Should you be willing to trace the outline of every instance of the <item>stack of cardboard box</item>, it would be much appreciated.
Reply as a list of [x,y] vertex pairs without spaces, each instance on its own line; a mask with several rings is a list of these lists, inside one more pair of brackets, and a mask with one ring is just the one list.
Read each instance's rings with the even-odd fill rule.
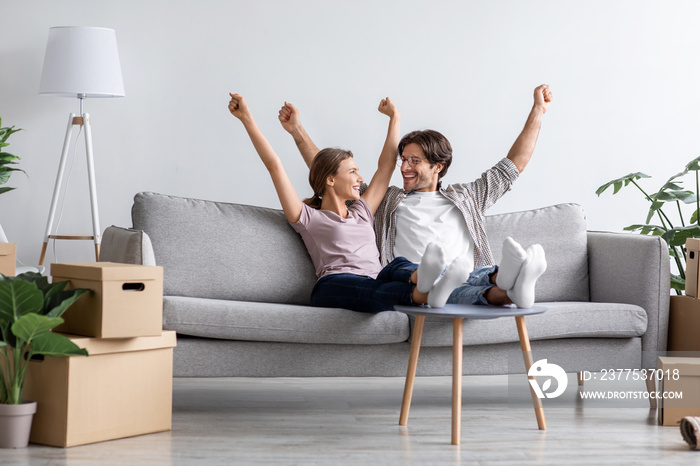
[[7,276],[14,276],[16,271],[16,243],[10,243],[0,242],[0,274]]
[[700,259],[700,238],[688,238],[686,242],[686,277],[685,296],[671,296],[669,322],[668,351],[700,351],[700,304],[699,281],[700,275],[699,271]]
[[30,442],[66,447],[143,434],[170,430],[172,422],[172,378],[173,348],[176,344],[175,332],[162,332],[163,267],[98,262],[71,264],[52,264],[51,271],[54,282],[69,280],[69,288],[86,288],[90,290],[63,314],[65,323],[55,330],[68,335],[75,344],[88,350],[89,356],[46,358],[42,361],[32,361],[28,370],[24,398],[38,402],[30,438]]
[[[700,416],[700,288],[699,284],[700,274],[700,239],[690,237],[686,242],[686,283],[684,296],[670,296],[670,304],[668,345],[669,356],[659,357],[656,374],[659,385],[659,392],[663,394],[659,401],[658,419],[660,424],[674,426],[679,425],[684,416]],[[675,395],[681,394],[680,398]]]
[[658,420],[660,424],[667,426],[678,426],[684,416],[700,416],[700,358],[688,357],[659,357],[657,369],[655,376],[659,382],[658,392],[663,394],[658,400]]

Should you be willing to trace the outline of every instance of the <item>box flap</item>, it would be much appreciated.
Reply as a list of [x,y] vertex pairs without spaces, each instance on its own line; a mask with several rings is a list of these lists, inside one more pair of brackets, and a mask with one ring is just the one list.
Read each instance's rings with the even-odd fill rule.
[[0,242],[0,256],[3,256],[12,254],[16,252],[16,243],[6,243]]
[[686,241],[686,248],[696,250],[700,249],[700,239],[698,238],[687,238]]
[[110,339],[86,337],[66,334],[78,347],[87,349],[89,355],[93,355],[128,352],[141,351],[171,347],[176,347],[176,331],[163,331],[161,336],[127,338]]
[[680,374],[684,376],[700,376],[700,358],[678,357],[658,357],[658,368],[664,371],[678,369]]
[[149,266],[108,262],[93,262],[91,263],[53,263],[51,266],[51,275],[56,277],[65,278],[70,278],[105,281],[118,281],[153,280],[163,278],[163,268],[160,266]]

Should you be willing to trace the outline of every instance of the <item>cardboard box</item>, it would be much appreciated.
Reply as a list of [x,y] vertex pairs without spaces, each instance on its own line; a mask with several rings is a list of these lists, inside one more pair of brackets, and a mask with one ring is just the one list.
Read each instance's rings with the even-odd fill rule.
[[67,447],[143,434],[170,430],[172,423],[172,388],[173,348],[176,344],[175,332],[167,331],[158,337],[143,337],[128,339],[103,339],[69,336],[77,345],[88,350],[89,356],[57,357],[48,357],[41,361],[30,361],[24,392],[25,399],[38,402],[30,437],[30,442],[62,447]]
[[678,397],[658,398],[658,423],[665,426],[678,426],[684,416],[700,416],[700,358],[668,357],[658,357],[657,370],[662,371],[663,377],[657,372],[659,392],[668,394],[676,392],[682,394],[682,398]]
[[63,314],[64,324],[56,328],[58,332],[102,338],[125,338],[141,336],[159,336],[162,330],[163,296],[163,267],[103,262],[94,263],[52,264],[51,271],[54,282],[70,280],[69,288],[86,288],[92,290],[81,298]]
[[0,243],[0,274],[7,276],[14,276],[16,272],[16,243]]
[[685,292],[686,296],[694,297],[698,298],[698,280],[700,277],[699,271],[700,257],[700,239],[696,238],[686,238],[686,273]]
[[668,344],[668,351],[700,351],[700,300],[692,297],[684,296],[670,296],[670,302]]

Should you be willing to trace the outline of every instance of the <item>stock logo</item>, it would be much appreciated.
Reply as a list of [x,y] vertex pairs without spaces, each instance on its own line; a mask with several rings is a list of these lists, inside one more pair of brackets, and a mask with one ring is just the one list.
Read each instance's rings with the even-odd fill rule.
[[[559,365],[547,363],[547,359],[541,359],[534,363],[528,371],[528,377],[547,377],[541,388],[536,379],[529,379],[530,385],[538,398],[555,398],[559,396],[566,390],[568,383],[567,376],[565,372]],[[553,379],[557,381],[556,389],[550,392]]]

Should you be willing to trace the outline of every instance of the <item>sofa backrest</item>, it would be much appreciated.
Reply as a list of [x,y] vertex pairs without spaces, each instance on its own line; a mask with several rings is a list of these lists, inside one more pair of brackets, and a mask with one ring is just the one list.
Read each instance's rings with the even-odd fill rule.
[[300,237],[290,226],[281,210],[237,204],[192,199],[146,192],[135,195],[132,213],[134,228],[145,231],[151,239],[157,264],[164,267],[164,295],[261,302],[309,304],[311,291],[316,281],[314,267]]
[[536,285],[536,301],[541,302],[564,301],[590,301],[589,285],[586,219],[582,208],[579,204],[566,203],[525,211],[499,214],[486,217],[485,227],[496,263],[500,262],[503,239],[510,236],[524,247],[537,243],[542,244],[547,260],[547,269]]
[[[136,194],[132,210],[133,228],[145,231],[151,240],[157,264],[164,267],[164,295],[261,302],[308,304],[316,279],[313,265],[300,237],[289,225],[281,210],[247,205],[192,199],[147,192]],[[502,240],[509,235],[526,247],[534,243],[543,244],[549,266],[537,287],[537,301],[589,300],[585,217],[580,206],[573,204],[561,204],[536,210],[487,216],[486,227],[495,260],[500,261]]]

